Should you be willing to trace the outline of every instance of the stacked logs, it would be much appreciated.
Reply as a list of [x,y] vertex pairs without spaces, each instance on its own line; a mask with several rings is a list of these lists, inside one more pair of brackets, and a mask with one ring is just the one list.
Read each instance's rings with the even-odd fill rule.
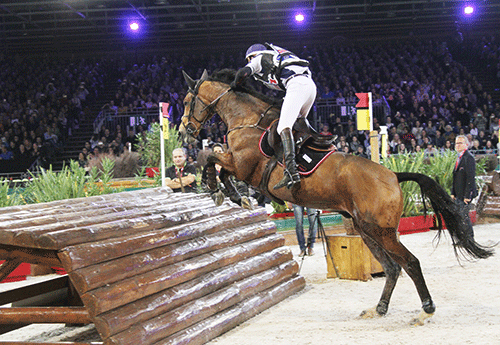
[[298,274],[298,267],[282,236],[277,234],[275,224],[267,219],[265,208],[249,211],[228,202],[217,208],[207,194],[173,193],[160,187],[144,190],[34,205],[11,207],[0,210],[0,246],[10,253],[10,259],[14,260],[12,252],[40,251],[45,255],[57,258],[66,271],[88,314],[105,344],[203,344],[303,288],[306,282]]
[[483,176],[477,177],[485,181],[485,187],[480,195],[478,200],[476,208],[479,216],[489,216],[500,217],[500,176],[498,172],[494,171],[488,174],[490,175]]

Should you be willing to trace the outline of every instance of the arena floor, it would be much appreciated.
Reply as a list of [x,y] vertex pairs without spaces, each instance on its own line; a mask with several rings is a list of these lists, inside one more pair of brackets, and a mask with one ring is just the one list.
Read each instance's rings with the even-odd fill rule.
[[[496,255],[486,260],[472,262],[463,260],[459,264],[454,255],[450,239],[446,237],[437,246],[434,242],[435,231],[401,236],[401,241],[419,258],[430,291],[437,307],[435,315],[426,321],[425,326],[410,326],[408,322],[420,312],[420,302],[413,284],[406,274],[402,275],[395,290],[387,317],[365,320],[357,318],[362,310],[375,306],[383,288],[384,278],[376,278],[368,282],[352,281],[326,278],[326,260],[322,247],[317,244],[316,255],[303,259],[296,257],[301,266],[301,274],[306,278],[307,284],[304,290],[210,342],[209,345],[241,345],[270,344],[274,345],[311,344],[500,344],[500,245],[496,249]],[[92,325],[78,328],[55,325],[33,325],[0,336],[0,341],[30,341],[45,342],[68,341],[100,341],[99,337]],[[500,242],[500,223],[488,223],[475,226],[476,240],[482,244],[490,245]],[[299,251],[297,246],[292,246],[293,254],[297,255]]]

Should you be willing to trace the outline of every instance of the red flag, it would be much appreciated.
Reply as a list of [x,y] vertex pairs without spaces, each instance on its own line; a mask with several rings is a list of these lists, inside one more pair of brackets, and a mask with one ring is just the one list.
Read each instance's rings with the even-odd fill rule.
[[165,118],[170,119],[169,108],[169,103],[162,103],[161,106],[161,110],[163,118]]
[[368,108],[369,106],[369,94],[367,93],[355,93],[355,95],[361,100],[356,104],[356,108]]

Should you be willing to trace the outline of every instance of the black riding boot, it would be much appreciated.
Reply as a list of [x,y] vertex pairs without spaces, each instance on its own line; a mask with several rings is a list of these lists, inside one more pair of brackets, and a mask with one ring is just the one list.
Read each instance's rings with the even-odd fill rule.
[[282,141],[284,153],[283,152],[284,157],[283,161],[284,165],[284,176],[282,180],[276,184],[273,188],[275,190],[286,186],[289,189],[296,185],[300,184],[300,176],[297,170],[295,159],[295,145],[293,139],[292,130],[287,127],[280,134]]

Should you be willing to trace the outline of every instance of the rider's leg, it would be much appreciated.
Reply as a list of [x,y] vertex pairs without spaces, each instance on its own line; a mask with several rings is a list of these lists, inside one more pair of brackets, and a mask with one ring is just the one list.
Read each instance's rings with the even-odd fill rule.
[[280,134],[283,146],[284,153],[283,154],[284,176],[281,181],[276,184],[273,188],[278,189],[284,187],[291,188],[295,185],[300,184],[300,176],[298,172],[295,160],[295,146],[292,132],[291,128],[287,127],[288,128],[283,129]]
[[292,127],[296,120],[299,116],[306,117],[311,108],[316,96],[316,87],[313,81],[308,76],[298,76],[291,79],[286,86],[287,90],[284,99],[280,117],[277,128],[277,130],[281,137],[283,143],[284,155],[284,163],[285,169],[283,179],[274,186],[274,190],[284,187],[291,188],[296,185],[300,184],[300,176],[297,170],[295,159],[295,145],[292,134]]

